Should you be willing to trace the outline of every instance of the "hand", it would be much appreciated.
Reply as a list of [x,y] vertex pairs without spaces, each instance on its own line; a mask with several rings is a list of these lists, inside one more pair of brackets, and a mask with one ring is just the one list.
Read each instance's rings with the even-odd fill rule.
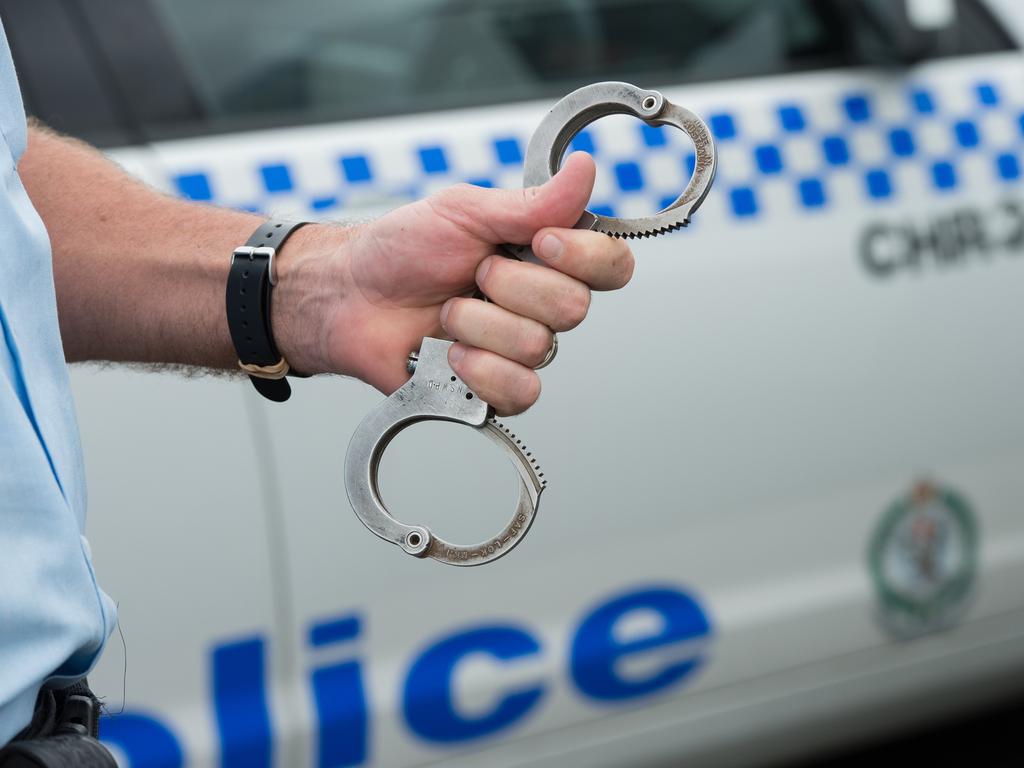
[[[286,336],[295,328],[320,329],[304,344],[297,339],[293,349],[279,333],[281,350],[297,369],[312,372],[323,370],[357,376],[388,394],[407,382],[406,359],[426,335],[456,339],[448,358],[454,372],[502,416],[525,411],[540,396],[540,379],[532,367],[540,363],[552,344],[552,333],[574,329],[587,315],[592,290],[618,289],[629,282],[635,261],[626,243],[601,233],[571,229],[584,210],[594,185],[595,167],[591,157],[578,152],[567,159],[561,171],[542,187],[516,190],[497,190],[458,185],[396,210],[371,223],[345,230],[342,247],[327,242],[281,261],[279,284],[275,299],[292,302],[293,318],[281,317]],[[520,262],[496,255],[498,243],[530,244],[547,267]],[[470,298],[478,285],[491,303]],[[323,227],[308,227],[312,237],[324,236]],[[296,276],[291,289],[283,290],[289,284],[286,268]],[[306,321],[294,321],[294,314],[304,314]]]

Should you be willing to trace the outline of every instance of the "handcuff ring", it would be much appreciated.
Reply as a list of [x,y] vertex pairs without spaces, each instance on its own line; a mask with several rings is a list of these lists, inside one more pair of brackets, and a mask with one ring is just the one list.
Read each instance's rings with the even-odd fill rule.
[[[345,460],[345,478],[348,498],[358,518],[377,536],[401,547],[407,554],[460,566],[481,565],[502,557],[521,542],[533,523],[546,482],[534,458],[517,437],[493,418],[491,407],[470,391],[449,366],[447,354],[452,342],[426,336],[418,353],[409,356],[412,378],[366,416],[352,437]],[[511,520],[498,535],[472,546],[450,544],[422,525],[407,525],[394,518],[381,500],[378,484],[378,469],[384,452],[396,435],[412,424],[429,420],[447,421],[476,428],[507,452],[520,478],[519,498]],[[645,90],[620,82],[603,82],[581,88],[560,100],[544,118],[529,143],[524,162],[524,186],[538,186],[553,176],[573,138],[588,124],[611,114],[630,114],[653,126],[672,125],[687,134],[695,146],[695,166],[688,184],[678,198],[654,215],[636,219],[623,219],[584,212],[575,227],[627,238],[654,236],[686,226],[692,213],[702,204],[714,180],[716,165],[714,142],[706,125],[695,114],[666,100],[658,91]],[[503,245],[502,250],[507,257],[543,264],[527,245]],[[549,351],[537,370],[550,363],[558,350],[557,335]]]

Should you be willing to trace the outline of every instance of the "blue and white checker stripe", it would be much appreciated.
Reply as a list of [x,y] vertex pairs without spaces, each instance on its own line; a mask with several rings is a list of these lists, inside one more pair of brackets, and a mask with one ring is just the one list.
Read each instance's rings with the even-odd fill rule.
[[[668,97],[705,116],[715,136],[719,154],[719,176],[711,196],[697,217],[753,223],[777,214],[819,215],[850,205],[885,206],[924,197],[942,198],[976,185],[1019,186],[1024,146],[1024,67],[1014,55],[931,65],[908,77],[818,75],[665,92]],[[456,182],[508,187],[519,187],[525,144],[544,111],[533,106],[492,108],[277,132],[269,141],[264,134],[186,142],[166,151],[174,189],[184,197],[258,211],[328,218],[344,216],[349,209],[400,204]],[[656,129],[626,117],[598,121],[576,137],[572,148],[592,152],[600,168],[591,211],[608,215],[639,216],[664,207],[684,186],[695,161],[686,137],[672,129]]]

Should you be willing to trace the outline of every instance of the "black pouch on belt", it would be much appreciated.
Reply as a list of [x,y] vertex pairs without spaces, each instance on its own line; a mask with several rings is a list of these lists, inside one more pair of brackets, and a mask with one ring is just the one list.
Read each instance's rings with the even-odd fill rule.
[[68,766],[79,768],[118,768],[112,754],[97,740],[100,709],[99,701],[90,690],[87,681],[83,680],[67,688],[55,690],[44,688],[39,692],[32,722],[14,740],[0,751],[0,768],[64,768]]

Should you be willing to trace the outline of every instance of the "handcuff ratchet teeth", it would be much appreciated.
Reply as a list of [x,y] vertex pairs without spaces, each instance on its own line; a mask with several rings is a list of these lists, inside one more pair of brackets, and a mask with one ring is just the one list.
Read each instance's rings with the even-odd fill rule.
[[[418,352],[410,355],[411,378],[365,417],[353,435],[346,455],[345,478],[349,500],[357,516],[372,532],[417,558],[431,558],[450,565],[471,566],[488,563],[506,554],[520,542],[532,526],[546,482],[536,462],[517,437],[493,418],[492,409],[464,384],[448,365],[447,354],[452,342],[426,336]],[[458,545],[447,542],[422,525],[407,525],[394,518],[381,500],[378,484],[378,469],[386,448],[400,432],[418,422],[434,420],[451,422],[476,428],[505,451],[519,475],[519,497],[511,520],[498,535],[474,545]],[[582,87],[560,100],[540,123],[528,146],[524,162],[524,187],[541,186],[556,173],[569,144],[583,128],[598,119],[615,114],[630,114],[653,126],[672,125],[688,135],[696,152],[691,180],[679,197],[659,212],[644,218],[626,219],[597,215],[586,210],[575,226],[625,238],[656,236],[686,226],[693,212],[702,204],[713,182],[717,163],[712,135],[703,121],[693,113],[668,101],[661,93],[620,82],[604,82]],[[504,256],[542,264],[528,245],[503,245]]]

